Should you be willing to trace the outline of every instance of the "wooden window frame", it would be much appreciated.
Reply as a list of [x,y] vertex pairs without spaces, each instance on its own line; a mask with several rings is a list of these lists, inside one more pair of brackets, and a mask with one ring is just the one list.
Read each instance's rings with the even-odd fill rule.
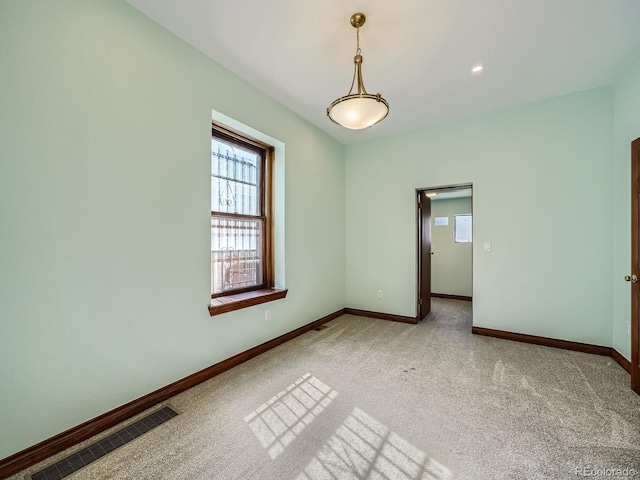
[[212,137],[223,140],[260,154],[261,158],[260,179],[260,211],[258,216],[251,216],[212,211],[211,217],[219,217],[255,219],[262,219],[262,284],[232,290],[227,292],[211,293],[211,302],[209,309],[211,316],[286,297],[287,290],[275,289],[274,229],[273,225],[274,213],[274,177],[273,172],[275,152],[274,147],[215,121],[212,124]]

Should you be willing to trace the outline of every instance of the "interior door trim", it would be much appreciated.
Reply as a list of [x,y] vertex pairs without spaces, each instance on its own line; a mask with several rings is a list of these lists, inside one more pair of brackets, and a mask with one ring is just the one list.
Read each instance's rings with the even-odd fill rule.
[[[631,143],[631,250],[631,274],[640,275],[640,137]],[[631,283],[631,317],[630,321],[631,325],[631,389],[640,395],[640,283]]]
[[[421,195],[426,192],[439,192],[469,189],[471,190],[471,199],[472,205],[471,212],[473,216],[473,183],[469,182],[470,183],[453,184],[447,185],[416,188],[414,195],[415,195],[416,223],[417,227],[416,232],[416,260],[417,270],[416,281],[417,285],[416,296],[416,317],[420,323],[421,312],[420,295],[422,285],[421,272],[422,267],[420,254],[421,248],[421,213],[418,207]],[[473,252],[472,254],[472,279],[473,277]]]

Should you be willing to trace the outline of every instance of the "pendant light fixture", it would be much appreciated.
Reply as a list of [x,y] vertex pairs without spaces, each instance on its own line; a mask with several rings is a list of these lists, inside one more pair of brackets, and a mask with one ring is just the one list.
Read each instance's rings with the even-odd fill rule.
[[[366,90],[362,78],[361,66],[363,60],[359,43],[359,29],[364,25],[366,18],[363,13],[356,13],[351,16],[350,23],[356,30],[357,47],[354,59],[354,73],[351,87],[347,95],[337,99],[327,108],[327,115],[332,121],[346,128],[353,129],[362,129],[370,127],[384,119],[388,115],[389,109],[388,102],[379,94],[369,94]],[[353,92],[357,80],[357,92]]]

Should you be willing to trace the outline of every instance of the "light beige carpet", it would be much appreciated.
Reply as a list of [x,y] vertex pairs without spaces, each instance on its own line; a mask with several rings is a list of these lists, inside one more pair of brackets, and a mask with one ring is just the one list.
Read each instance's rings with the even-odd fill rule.
[[[346,479],[561,479],[592,477],[594,473],[616,473],[635,468],[635,478],[640,478],[640,398],[629,389],[629,375],[610,358],[471,335],[471,303],[461,301],[434,299],[432,316],[417,326],[346,315],[333,321],[323,331],[313,331],[169,400],[182,414],[67,478],[74,479],[278,479],[305,480]],[[628,474],[612,478],[634,478]]]

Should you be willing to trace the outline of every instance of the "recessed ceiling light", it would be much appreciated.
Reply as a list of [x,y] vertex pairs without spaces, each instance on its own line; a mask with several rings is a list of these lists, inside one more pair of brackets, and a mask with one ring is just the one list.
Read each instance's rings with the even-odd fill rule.
[[482,64],[477,64],[472,66],[471,71],[472,74],[479,74],[483,71],[483,67],[484,68]]
[[438,194],[435,192],[431,192],[429,193],[425,193],[426,196],[430,198],[436,197]]

